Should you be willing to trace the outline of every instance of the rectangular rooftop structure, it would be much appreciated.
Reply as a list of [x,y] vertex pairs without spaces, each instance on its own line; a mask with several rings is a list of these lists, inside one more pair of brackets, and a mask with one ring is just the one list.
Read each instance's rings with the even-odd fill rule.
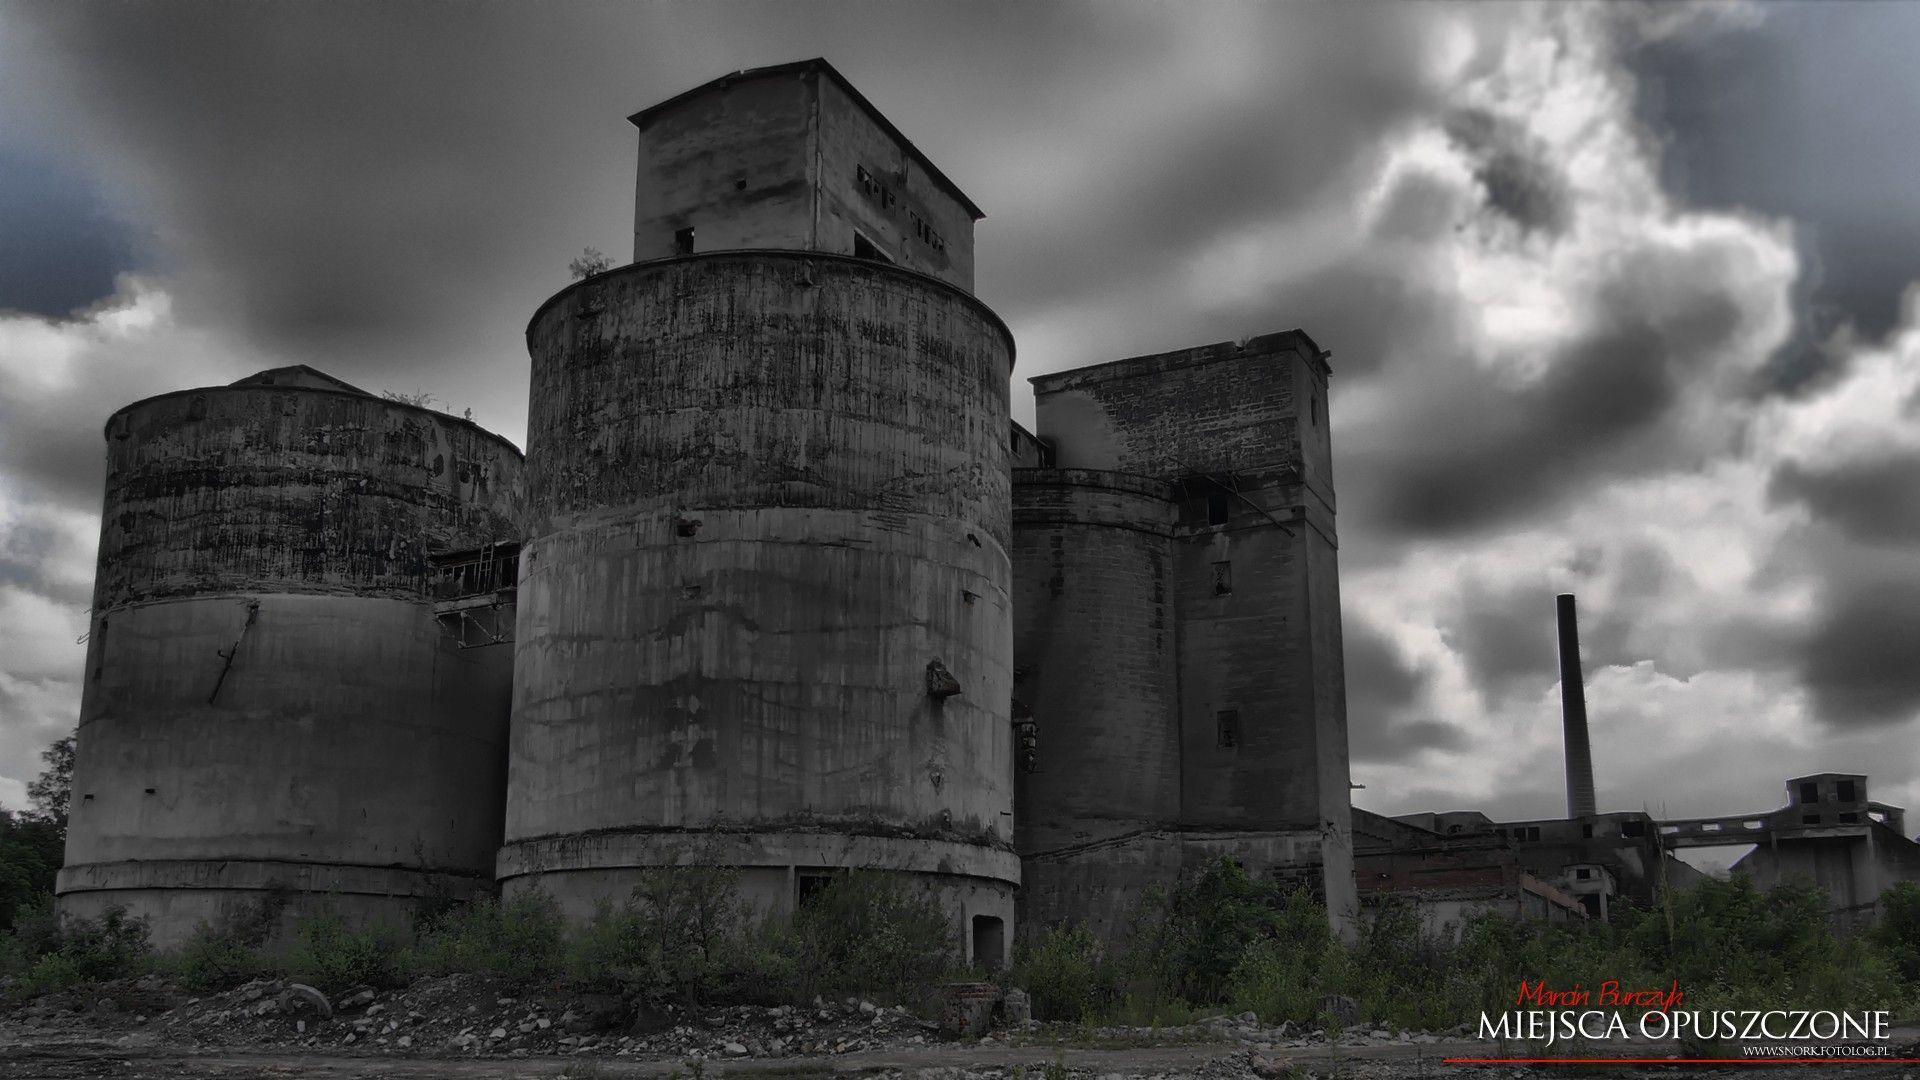
[[973,286],[973,223],[985,215],[843,76],[822,58],[734,72],[631,115],[639,134],[634,259],[640,261],[718,250],[763,248],[811,250],[872,258],[938,277],[970,292]]

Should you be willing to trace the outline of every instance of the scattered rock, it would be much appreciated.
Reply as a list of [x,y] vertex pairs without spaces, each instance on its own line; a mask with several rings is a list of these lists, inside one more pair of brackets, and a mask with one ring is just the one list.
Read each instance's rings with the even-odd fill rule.
[[279,1008],[298,1020],[313,1019],[331,1019],[334,1011],[326,995],[316,988],[306,984],[293,983],[286,986],[279,999]]

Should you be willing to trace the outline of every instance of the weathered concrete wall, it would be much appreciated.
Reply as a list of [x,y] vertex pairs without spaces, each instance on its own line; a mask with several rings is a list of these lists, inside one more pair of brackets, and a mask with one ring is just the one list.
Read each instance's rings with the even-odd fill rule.
[[634,240],[634,261],[673,256],[676,231],[692,226],[696,251],[747,248],[811,248],[815,245],[816,96],[810,76],[795,74],[784,77],[748,80],[693,97],[643,119],[640,129]]
[[235,386],[167,395],[124,408],[108,424],[109,471],[61,901],[63,911],[80,914],[118,901],[153,918],[156,942],[176,941],[239,897],[312,888],[373,899],[355,911],[394,908],[393,899],[485,888],[500,825],[510,656],[505,649],[460,650],[439,631],[424,593],[428,552],[511,537],[520,461],[515,448],[465,421],[359,394],[309,389]]
[[677,232],[691,227],[695,252],[771,248],[853,254],[856,230],[892,262],[972,290],[974,215],[970,204],[895,130],[818,61],[754,70],[709,84],[634,116],[640,134],[634,253],[635,261],[675,256]]
[[[1292,331],[1046,375],[1034,379],[1039,434],[1049,443],[1060,470],[1111,470],[1148,476],[1177,489],[1177,513],[1163,525],[1172,535],[1163,587],[1173,618],[1177,704],[1165,714],[1178,725],[1179,820],[1184,829],[1309,830],[1318,838],[1315,859],[1324,878],[1318,883],[1338,927],[1349,928],[1357,909],[1352,876],[1344,683],[1324,354],[1304,334]],[[1061,809],[1093,796],[1104,780],[1098,770],[1035,778],[1028,787],[1045,792],[1022,835],[1049,836]],[[1018,607],[1046,607],[1047,553],[1017,546],[1016,582]],[[1088,673],[1056,688],[1039,677],[1060,698],[1084,692]],[[1131,665],[1123,656],[1097,674],[1110,679]],[[1118,591],[1130,584],[1115,574],[1109,584]],[[1024,647],[1015,663],[1029,667]],[[1044,749],[1048,717],[1040,716]]]
[[1014,525],[1016,698],[1033,711],[1039,730],[1039,772],[1017,774],[1018,848],[1024,852],[1043,852],[1179,822],[1181,805],[1178,689],[1175,668],[1172,525],[1176,509],[1168,485],[1150,478],[1075,470],[1019,469],[1014,474]]
[[[883,128],[832,79],[820,79],[819,120],[820,227],[818,248],[851,254],[856,230],[862,232],[896,263],[947,280],[971,292],[974,283],[973,218],[970,212],[920,164],[915,154]],[[861,169],[871,178],[862,184]]]
[[[973,865],[936,865],[939,872],[976,876],[1004,898],[1018,879],[1011,857],[1011,627],[1006,417],[1011,338],[994,315],[951,284],[846,256],[761,251],[697,256],[633,266],[575,286],[545,304],[528,329],[533,368],[529,439],[530,538],[522,553],[506,836],[498,870],[509,887],[572,890],[582,881],[623,894],[617,872],[656,840],[676,846],[715,844],[736,833],[758,834],[742,866],[785,869],[816,857],[792,836],[859,835],[886,865],[922,862],[928,850],[977,851]],[[942,701],[927,692],[930,661],[949,669],[962,691]],[[542,866],[569,851],[564,868]]]
[[1154,887],[1167,891],[1221,858],[1236,860],[1252,877],[1277,879],[1316,889],[1325,877],[1320,859],[1321,839],[1314,831],[1258,831],[1150,830],[1073,848],[1040,854],[1022,853],[1023,888],[1020,897],[1020,924],[1025,934],[1065,923],[1086,926],[1103,941],[1116,944],[1126,941],[1146,891]]

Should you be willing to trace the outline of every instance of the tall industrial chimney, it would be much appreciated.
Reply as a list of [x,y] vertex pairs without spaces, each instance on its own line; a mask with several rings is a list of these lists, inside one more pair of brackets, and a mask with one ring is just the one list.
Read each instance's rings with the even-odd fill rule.
[[1556,596],[1557,606],[1568,816],[1574,818],[1593,815],[1597,812],[1578,639],[1575,597],[1569,593]]

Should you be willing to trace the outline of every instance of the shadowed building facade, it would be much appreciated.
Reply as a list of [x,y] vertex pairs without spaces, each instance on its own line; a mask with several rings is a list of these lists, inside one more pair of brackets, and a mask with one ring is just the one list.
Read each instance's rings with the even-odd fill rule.
[[1289,332],[1141,357],[1034,378],[1038,438],[1014,476],[1016,697],[1039,729],[1037,762],[1020,777],[1017,817],[1024,868],[1023,917],[1032,924],[1082,920],[1113,937],[1144,889],[1226,856],[1252,872],[1298,882],[1324,898],[1336,928],[1349,928],[1355,911],[1333,485],[1326,415],[1327,354],[1302,332]]

